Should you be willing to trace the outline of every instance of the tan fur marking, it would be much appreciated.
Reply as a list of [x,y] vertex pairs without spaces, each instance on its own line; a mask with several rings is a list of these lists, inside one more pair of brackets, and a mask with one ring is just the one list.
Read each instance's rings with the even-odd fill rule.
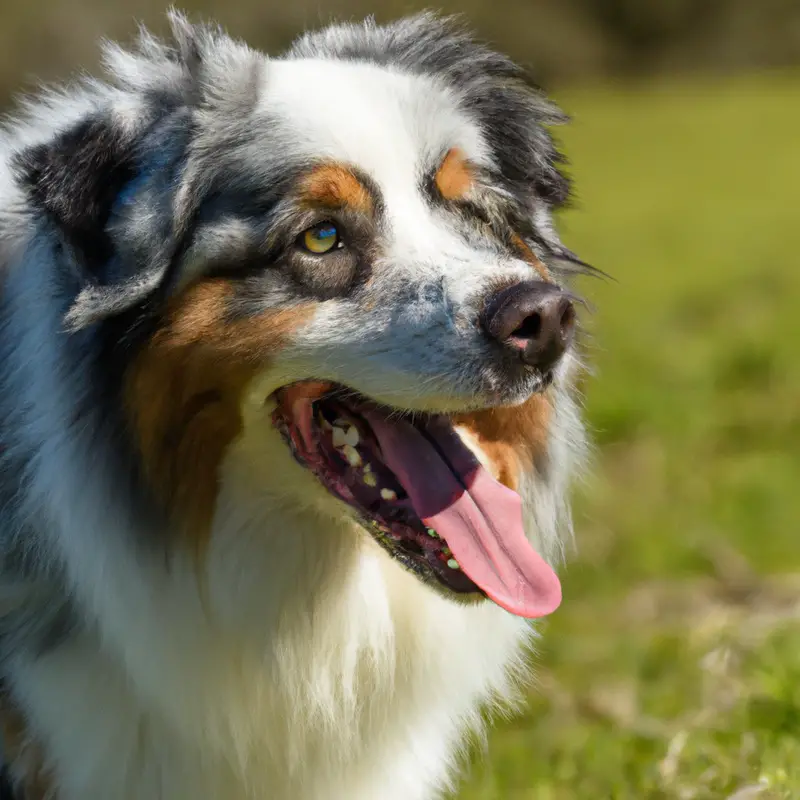
[[7,692],[0,692],[0,734],[2,738],[3,760],[17,789],[20,790],[25,800],[48,800],[54,797],[51,781],[44,766],[44,759],[41,747],[33,738],[23,715],[11,699]]
[[334,164],[319,167],[312,171],[300,184],[301,199],[312,205],[320,205],[337,210],[347,208],[365,214],[373,214],[373,201],[370,193],[357,177],[346,166]]
[[435,177],[435,183],[440,193],[445,200],[457,200],[465,198],[469,193],[473,183],[473,175],[463,152],[457,148],[452,148],[447,154],[440,167]]
[[533,267],[545,281],[552,282],[552,277],[544,263],[539,259],[530,247],[518,234],[514,233],[511,238],[514,245],[523,259]]
[[455,425],[461,425],[473,434],[494,467],[494,473],[499,481],[514,490],[518,489],[520,468],[524,464],[542,458],[546,452],[548,431],[551,409],[550,401],[547,395],[534,395],[526,402],[518,406],[487,409],[454,416]]
[[231,322],[226,319],[227,301],[234,287],[222,279],[202,281],[189,289],[172,305],[163,324],[134,363],[127,379],[126,400],[148,481],[185,533],[202,546],[208,537],[216,499],[218,467],[228,446],[241,430],[240,397],[248,382],[284,344],[287,336],[307,319],[313,309],[310,305],[270,312],[255,318]]

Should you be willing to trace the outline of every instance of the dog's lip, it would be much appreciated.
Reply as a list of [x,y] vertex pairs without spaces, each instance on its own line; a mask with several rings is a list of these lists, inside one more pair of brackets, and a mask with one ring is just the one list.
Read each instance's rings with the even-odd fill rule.
[[293,397],[309,400],[314,400],[324,395],[332,390],[336,385],[331,381],[309,379],[294,382],[280,387],[273,392],[273,396],[277,399],[290,402]]
[[267,398],[267,403],[290,404],[295,401],[314,401],[336,391],[341,391],[356,399],[359,405],[380,407],[401,414],[421,414],[449,416],[520,404],[531,396],[545,392],[556,380],[556,370],[552,369],[538,376],[538,385],[521,399],[516,398],[511,403],[503,392],[497,391],[491,392],[476,402],[455,403],[450,407],[409,407],[375,400],[356,390],[334,380],[311,377],[297,380],[283,385],[272,391]]
[[272,393],[271,397],[277,405],[282,405],[289,408],[290,412],[297,420],[304,442],[309,445],[312,440],[311,419],[310,415],[305,413],[294,413],[297,405],[305,406],[322,397],[334,389],[335,384],[329,381],[323,381],[311,379],[288,384],[279,388]]

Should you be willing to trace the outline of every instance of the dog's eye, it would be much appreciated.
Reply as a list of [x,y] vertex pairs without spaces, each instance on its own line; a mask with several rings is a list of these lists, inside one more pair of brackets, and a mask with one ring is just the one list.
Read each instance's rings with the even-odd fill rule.
[[342,246],[341,236],[339,230],[336,225],[330,222],[322,222],[308,229],[301,234],[297,242],[301,248],[315,255],[322,255]]

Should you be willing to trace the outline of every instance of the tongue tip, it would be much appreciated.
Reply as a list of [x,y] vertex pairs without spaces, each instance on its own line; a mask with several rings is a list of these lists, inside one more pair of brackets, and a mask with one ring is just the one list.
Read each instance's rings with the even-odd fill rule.
[[562,592],[560,583],[554,573],[552,584],[544,588],[540,587],[533,591],[532,587],[514,596],[510,594],[491,592],[485,590],[488,598],[497,605],[510,613],[523,618],[532,619],[540,618],[550,615],[558,609],[562,601]]

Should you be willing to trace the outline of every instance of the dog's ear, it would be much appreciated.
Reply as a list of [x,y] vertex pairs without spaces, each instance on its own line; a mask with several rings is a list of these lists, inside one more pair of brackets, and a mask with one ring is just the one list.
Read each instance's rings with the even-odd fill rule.
[[104,229],[117,194],[133,176],[133,159],[132,144],[114,128],[108,119],[91,117],[46,142],[30,147],[17,155],[16,162],[17,174],[34,205],[57,225],[66,241],[81,259],[81,267],[94,274],[111,255],[110,240]]
[[[264,58],[212,26],[192,25],[180,14],[170,13],[174,45],[163,44],[143,31],[137,48],[130,52],[109,44],[105,51],[105,65],[114,85],[124,93],[125,99],[115,106],[117,96],[89,86],[87,97],[95,103],[94,109],[44,142],[30,146],[14,155],[15,174],[37,219],[52,228],[48,233],[54,247],[60,247],[59,263],[78,280],[73,303],[66,316],[67,327],[73,331],[141,304],[165,284],[194,216],[196,195],[181,191],[190,139],[196,134],[194,109],[216,109],[218,124],[224,129],[231,114],[242,118],[244,109],[255,105]],[[35,118],[48,112],[46,101]]]
[[[32,205],[45,221],[56,228],[61,253],[79,282],[78,291],[65,320],[68,329],[74,331],[130,308],[143,300],[159,286],[169,266],[170,217],[156,214],[156,205],[164,199],[154,197],[153,182],[164,182],[153,176],[159,168],[168,168],[153,137],[127,130],[104,113],[84,119],[48,141],[31,146],[17,154],[15,161],[16,174]],[[135,214],[140,212],[133,237],[138,239],[138,247],[126,233],[120,221]],[[155,153],[156,164],[148,163],[147,152]]]

